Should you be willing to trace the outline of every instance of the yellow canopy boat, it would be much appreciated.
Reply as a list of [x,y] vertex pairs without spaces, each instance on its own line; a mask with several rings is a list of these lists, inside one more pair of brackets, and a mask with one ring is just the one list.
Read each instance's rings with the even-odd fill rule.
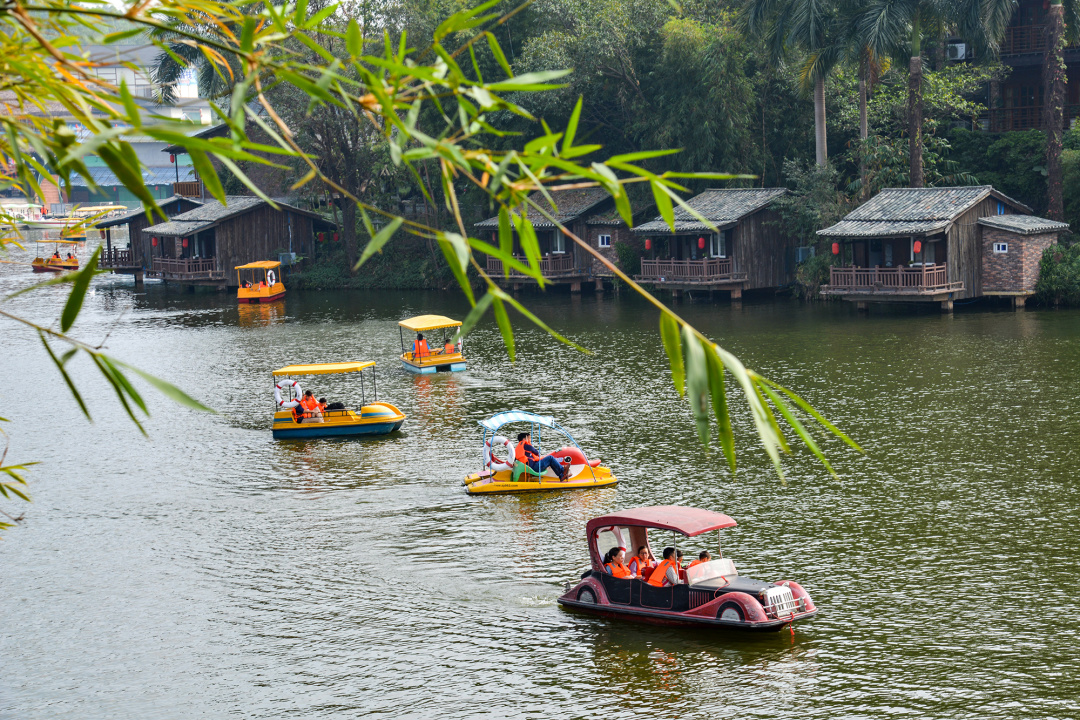
[[[600,465],[600,459],[589,460],[573,437],[551,417],[513,409],[479,422],[484,431],[484,470],[468,475],[463,481],[469,494],[511,494],[594,488],[614,485],[618,482],[610,468]],[[536,470],[515,458],[516,436],[512,439],[499,435],[498,431],[504,426],[513,423],[525,424],[531,436],[532,444],[541,454],[542,428],[547,428],[562,436],[569,444],[551,453],[552,462],[543,457]],[[503,461],[493,452],[500,447],[505,448],[506,457]],[[552,470],[556,462],[567,479],[562,479]]]
[[278,300],[284,297],[286,289],[279,277],[281,263],[277,261],[258,261],[236,267],[238,282],[237,300],[241,303],[249,303],[270,302]]
[[[275,379],[274,397],[276,409],[272,430],[274,439],[298,439],[354,436],[359,435],[384,435],[398,430],[406,418],[393,404],[378,401],[373,361],[360,362],[291,365],[272,372]],[[320,405],[317,410],[310,412],[301,403],[304,393],[296,377],[332,375],[358,372],[361,380],[361,406],[359,412],[347,408],[344,403],[336,402]],[[363,371],[370,369],[374,400],[370,405],[366,403]],[[289,395],[283,398],[283,391]]]
[[[452,339],[456,331],[450,331],[461,326],[462,322],[438,315],[423,315],[399,321],[399,333],[402,349],[401,360],[405,369],[418,374],[429,374],[438,372],[465,371],[468,364],[462,354],[462,340],[452,344]],[[422,334],[442,329],[441,343],[434,343]],[[416,334],[415,340],[411,339],[407,348],[404,338],[404,329]]]
[[[41,241],[37,242],[38,256],[30,263],[34,273],[74,271],[79,269],[78,247],[82,243],[77,240],[56,239],[56,240]],[[54,247],[54,252],[46,257],[47,249],[44,254],[41,249],[43,244],[47,248],[51,243]]]

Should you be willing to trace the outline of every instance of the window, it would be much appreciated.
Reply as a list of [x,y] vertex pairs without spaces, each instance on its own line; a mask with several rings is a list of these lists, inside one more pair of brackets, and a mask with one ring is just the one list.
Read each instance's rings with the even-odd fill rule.
[[608,233],[604,235],[598,235],[598,246],[602,248],[611,247],[611,237]]
[[1005,207],[1003,202],[999,201],[998,200],[997,207],[997,214],[1000,215],[1004,215],[1005,213]]
[[996,242],[993,245],[993,252],[997,254],[1003,254],[1008,252],[1008,243]]
[[551,254],[560,254],[565,253],[565,239],[561,232],[554,232],[551,245]]
[[726,231],[724,231],[710,236],[709,247],[710,256],[714,258],[726,258]]

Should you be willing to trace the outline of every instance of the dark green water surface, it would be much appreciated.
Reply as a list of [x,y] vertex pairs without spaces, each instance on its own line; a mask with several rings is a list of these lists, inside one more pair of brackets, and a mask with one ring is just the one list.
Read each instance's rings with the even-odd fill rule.
[[[101,278],[96,284],[76,333],[118,355],[179,384],[222,412],[200,415],[150,394],[149,440],[139,436],[84,360],[72,365],[94,410],[94,425],[82,420],[36,340],[6,324],[1,399],[12,443],[8,461],[38,460],[25,522],[0,540],[0,717],[7,718],[673,718],[1072,718],[1080,716],[1080,609],[1077,598],[1080,312],[963,310],[956,315],[877,311],[866,318],[841,305],[682,303],[680,312],[754,368],[800,392],[868,450],[862,457],[832,439],[823,442],[840,476],[831,478],[805,450],[784,459],[788,485],[779,484],[739,403],[740,473],[732,482],[715,450],[702,451],[658,345],[657,312],[626,296],[524,295],[538,315],[596,354],[580,355],[519,322],[519,362],[508,364],[494,323],[482,323],[467,341],[468,373],[416,378],[397,367],[399,318],[431,312],[463,317],[464,303],[452,293],[291,293],[282,307],[237,308],[230,296],[151,285],[135,293],[127,279]],[[627,507],[675,502],[727,512],[740,523],[725,535],[725,551],[746,575],[802,581],[822,611],[791,633],[759,635],[661,629],[567,613],[554,600],[587,565],[583,526],[592,516]],[[481,463],[479,420],[509,407],[552,413],[620,477],[618,488],[544,496],[469,498],[459,480]],[[272,370],[293,362],[378,360],[380,395],[409,415],[397,436],[369,441],[274,442],[270,437]],[[61,289],[12,300],[12,307],[44,320],[57,316]],[[9,292],[33,280],[24,267],[0,265],[0,291]],[[349,399],[350,385],[321,378],[309,383],[317,394]]]

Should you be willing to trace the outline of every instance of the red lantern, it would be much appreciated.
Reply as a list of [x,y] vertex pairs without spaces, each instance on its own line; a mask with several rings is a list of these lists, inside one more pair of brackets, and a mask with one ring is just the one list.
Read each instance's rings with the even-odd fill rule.
[[333,232],[333,241],[335,242],[339,241],[339,234],[335,232],[334,234]]
[[188,238],[184,238],[182,241],[182,246],[183,248],[187,248],[189,244]]
[[318,240],[320,243],[325,241],[325,233],[323,232],[319,232],[318,235]]
[[174,163],[176,162],[176,158],[175,154],[170,154],[170,163]]
[[651,250],[652,248],[652,242],[650,238],[646,238],[645,241],[645,249],[647,250]]
[[916,240],[913,245],[913,249],[915,254],[921,253],[922,249],[922,245],[921,241]]
[[153,247],[157,247],[158,245],[158,239],[157,237],[153,237],[152,240],[152,245]]
[[705,247],[705,238],[703,237],[699,237],[698,242],[698,248],[700,249],[704,249]]
[[836,242],[835,241],[832,245],[832,254],[837,255],[839,255],[840,251],[840,244]]

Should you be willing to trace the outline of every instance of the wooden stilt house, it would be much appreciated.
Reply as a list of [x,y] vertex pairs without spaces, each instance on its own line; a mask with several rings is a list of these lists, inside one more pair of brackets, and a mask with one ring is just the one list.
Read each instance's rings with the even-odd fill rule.
[[[149,237],[144,237],[141,231],[155,222],[160,222],[160,216],[154,214],[149,221],[144,207],[123,215],[98,222],[95,227],[104,232],[104,245],[99,262],[101,269],[117,273],[134,275],[137,283],[141,283],[143,275],[150,269],[151,245]],[[161,210],[170,218],[201,206],[201,202],[193,198],[174,196],[157,203]],[[118,228],[127,227],[126,239],[114,238]]]

